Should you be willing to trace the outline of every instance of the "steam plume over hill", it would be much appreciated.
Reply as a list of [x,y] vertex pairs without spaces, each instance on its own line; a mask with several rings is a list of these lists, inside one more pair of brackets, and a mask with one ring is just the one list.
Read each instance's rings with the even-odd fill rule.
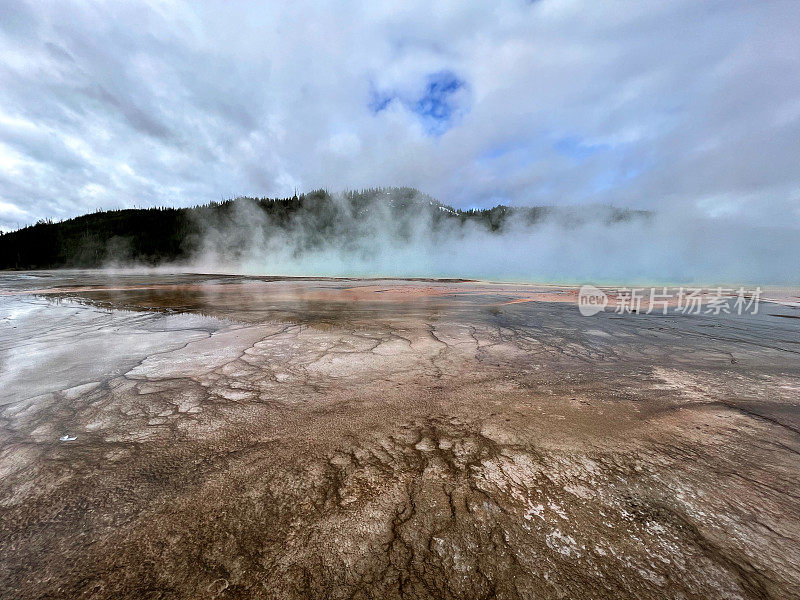
[[323,190],[282,199],[242,198],[190,208],[131,209],[93,213],[58,223],[44,222],[0,236],[0,269],[121,266],[167,266],[198,271],[285,275],[461,277],[571,282],[726,282],[791,283],[800,279],[787,252],[794,229],[758,228],[744,223],[682,214],[660,214],[601,205],[573,207],[496,207],[482,210],[458,210],[412,188],[381,188],[332,194]]

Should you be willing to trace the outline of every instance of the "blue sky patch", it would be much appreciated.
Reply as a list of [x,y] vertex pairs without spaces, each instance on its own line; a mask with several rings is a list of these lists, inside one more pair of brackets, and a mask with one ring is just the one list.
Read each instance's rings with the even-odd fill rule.
[[575,136],[569,136],[557,140],[554,146],[555,150],[561,154],[575,160],[581,161],[591,156],[603,151],[611,149],[607,144],[593,144],[585,143],[582,138]]
[[376,114],[386,109],[392,100],[397,96],[391,93],[381,92],[373,88],[370,92],[370,99],[368,103],[368,106],[371,111]]
[[466,89],[466,82],[451,71],[447,70],[429,74],[426,78],[421,93],[413,94],[404,93],[397,90],[385,90],[371,89],[368,106],[371,111],[376,114],[386,109],[393,101],[397,100],[408,110],[416,115],[430,135],[440,135],[452,127],[459,112],[459,107],[454,96],[460,91]]
[[493,145],[480,153],[477,157],[477,161],[484,164],[491,163],[499,159],[503,159],[504,164],[508,165],[512,164],[521,167],[527,166],[533,163],[541,156],[542,150],[542,142],[536,139],[526,140],[516,139]]

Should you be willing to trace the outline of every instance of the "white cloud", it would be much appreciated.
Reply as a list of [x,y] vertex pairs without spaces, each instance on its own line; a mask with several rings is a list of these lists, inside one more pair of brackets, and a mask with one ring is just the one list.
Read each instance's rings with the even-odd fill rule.
[[[796,32],[800,23],[800,4],[788,2],[699,3],[694,1],[617,3],[542,0],[480,4],[457,2],[282,3],[174,2],[121,3],[17,2],[0,8],[0,138],[5,159],[0,164],[0,195],[31,218],[63,218],[104,206],[192,204],[240,194],[287,195],[298,189],[412,185],[457,206],[485,205],[499,198],[518,204],[608,202],[638,207],[719,212],[722,198],[726,213],[767,221],[798,217],[800,134],[800,73]],[[449,73],[463,83],[457,94],[430,88],[432,74]],[[446,127],[431,127],[429,111],[453,117]],[[371,104],[376,90],[391,99],[383,111]],[[0,213],[0,226],[18,221]]]
[[11,218],[16,218],[25,216],[25,211],[11,203],[0,200],[0,215]]

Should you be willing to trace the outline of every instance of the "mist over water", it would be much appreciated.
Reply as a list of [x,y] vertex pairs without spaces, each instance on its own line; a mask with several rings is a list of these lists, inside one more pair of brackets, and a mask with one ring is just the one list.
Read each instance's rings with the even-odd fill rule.
[[395,211],[390,202],[376,202],[359,211],[353,211],[346,198],[336,195],[330,197],[337,208],[320,221],[319,215],[300,212],[288,224],[278,225],[253,202],[238,200],[229,220],[200,223],[204,239],[191,267],[200,271],[268,275],[309,276],[471,278],[488,280],[566,283],[765,284],[800,284],[800,267],[794,250],[800,231],[796,224],[784,226],[750,224],[741,219],[661,212],[612,219],[613,208],[602,206],[554,208],[534,224],[512,214],[497,232],[477,222],[438,218],[437,212],[451,210],[424,197],[407,210]]

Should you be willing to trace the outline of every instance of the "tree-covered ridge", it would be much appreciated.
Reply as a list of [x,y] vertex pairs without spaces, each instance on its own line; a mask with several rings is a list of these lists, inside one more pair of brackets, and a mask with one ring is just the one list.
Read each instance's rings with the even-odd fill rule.
[[[369,235],[393,235],[407,240],[416,235],[436,235],[444,228],[464,228],[468,225],[499,234],[513,224],[529,227],[555,215],[564,223],[581,219],[580,212],[549,207],[511,207],[499,205],[489,209],[471,210],[456,209],[412,188],[377,188],[333,194],[323,190],[278,199],[245,197],[186,208],[125,209],[96,212],[60,222],[41,221],[34,225],[0,235],[0,269],[25,269],[71,267],[98,267],[111,262],[153,265],[191,260],[211,239],[234,246],[241,243],[241,231],[265,237],[286,234],[299,250],[332,244],[345,245]],[[649,212],[603,207],[599,217],[609,224],[646,216]]]

